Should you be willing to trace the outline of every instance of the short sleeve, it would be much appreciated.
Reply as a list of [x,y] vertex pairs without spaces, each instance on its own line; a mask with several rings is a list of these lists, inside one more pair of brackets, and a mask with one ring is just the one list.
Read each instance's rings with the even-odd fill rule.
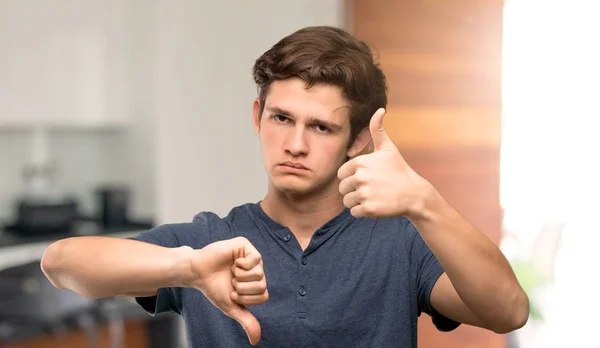
[[[153,316],[160,313],[167,312],[172,312],[180,314],[182,310],[181,306],[180,291],[176,288],[159,288],[157,296],[141,297],[135,297],[136,302],[149,314]],[[127,238],[134,240],[170,248],[175,248],[180,246],[179,242],[172,226],[168,225],[162,225],[150,230],[140,233],[133,237]]]
[[435,284],[444,271],[436,257],[424,241],[414,225],[409,222],[405,231],[412,235],[412,241],[410,245],[410,266],[412,274],[413,283],[415,286],[417,294],[419,313],[424,312],[428,314],[432,319],[432,321],[438,330],[445,332],[454,330],[461,324],[443,315],[433,308],[430,301],[431,293]]
[[[131,239],[170,248],[174,248],[182,246],[188,246],[194,249],[200,249],[213,242],[231,237],[231,229],[228,223],[223,220],[213,213],[209,212],[201,212],[195,216],[191,223],[179,223],[162,225],[150,230],[142,232],[129,239]],[[152,315],[155,315],[162,312],[173,312],[181,315],[183,308],[181,293],[181,288],[161,288],[158,292],[157,296],[145,297],[136,297],[135,299],[145,311]]]

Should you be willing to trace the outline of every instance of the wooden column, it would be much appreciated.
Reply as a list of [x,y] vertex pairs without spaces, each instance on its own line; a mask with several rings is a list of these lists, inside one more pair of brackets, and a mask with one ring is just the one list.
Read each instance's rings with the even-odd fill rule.
[[[473,223],[498,243],[500,239],[501,211],[499,200],[499,178],[501,123],[501,44],[503,0],[350,0],[349,29],[359,38],[368,42],[377,53],[389,82],[389,104],[385,122],[387,130],[410,165],[419,173],[433,183],[446,199]],[[440,333],[432,326],[429,316],[421,316],[419,327],[419,348],[459,347],[464,348],[499,348],[505,346],[504,337],[481,329],[464,326],[451,333]]]

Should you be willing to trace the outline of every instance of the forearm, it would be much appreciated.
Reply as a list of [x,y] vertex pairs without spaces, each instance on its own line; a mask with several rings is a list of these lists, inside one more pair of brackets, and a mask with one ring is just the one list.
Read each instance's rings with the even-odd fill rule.
[[58,241],[49,246],[43,256],[41,263],[42,269],[52,284],[58,288],[71,290],[81,295],[92,298],[102,298],[119,295],[154,295],[159,287],[182,286],[190,269],[185,260],[192,249],[188,247],[174,248],[167,248],[147,243],[131,240],[106,237],[75,237]]
[[436,190],[432,189],[421,208],[420,213],[409,217],[441,264],[461,299],[468,308],[490,328],[500,328],[507,325],[511,326],[516,318],[521,318],[523,310],[528,310],[528,299],[520,286],[514,273],[509,263],[501,252],[492,241],[469,222],[449,204],[445,200]]

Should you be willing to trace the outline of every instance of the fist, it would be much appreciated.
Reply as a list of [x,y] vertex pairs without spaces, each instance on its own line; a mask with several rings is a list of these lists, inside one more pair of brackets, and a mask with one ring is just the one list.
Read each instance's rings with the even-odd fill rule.
[[418,214],[423,201],[431,187],[429,183],[421,177],[408,165],[395,145],[386,132],[383,125],[384,109],[379,109],[371,118],[369,129],[374,147],[373,152],[353,158],[340,167],[338,174],[340,181],[339,190],[343,197],[344,205],[350,209],[352,215],[356,217],[362,217],[383,218],[403,215]]
[[199,290],[217,307],[226,315],[239,322],[247,334],[251,344],[255,345],[260,341],[261,331],[260,325],[257,320],[245,306],[258,305],[266,302],[269,298],[261,255],[247,239],[242,237],[212,243],[197,251],[198,255],[194,257],[191,265],[195,280],[193,286]]

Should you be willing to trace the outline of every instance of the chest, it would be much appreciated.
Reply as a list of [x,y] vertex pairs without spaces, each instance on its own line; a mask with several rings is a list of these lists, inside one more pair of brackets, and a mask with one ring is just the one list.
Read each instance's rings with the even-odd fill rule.
[[291,247],[289,251],[276,246],[263,246],[261,251],[270,298],[268,302],[250,309],[262,325],[265,340],[281,336],[294,337],[305,342],[330,342],[329,346],[341,340],[352,345],[366,339],[371,346],[375,340],[401,339],[397,335],[405,330],[408,335],[415,310],[415,298],[409,271],[407,255],[403,253],[401,246],[385,236],[344,235],[340,234],[323,243],[317,248],[307,252]]
[[[261,347],[416,347],[417,304],[406,243],[393,232],[394,228],[376,230],[369,225],[350,231],[317,234],[304,251],[299,242],[288,230],[270,234],[265,230],[254,229],[252,225],[234,227],[235,233],[248,238],[262,255],[270,300],[262,305],[247,307],[261,324]],[[224,315],[198,292],[190,289],[183,289],[184,315],[190,343],[194,346],[229,347],[248,347],[246,335],[237,323]]]

